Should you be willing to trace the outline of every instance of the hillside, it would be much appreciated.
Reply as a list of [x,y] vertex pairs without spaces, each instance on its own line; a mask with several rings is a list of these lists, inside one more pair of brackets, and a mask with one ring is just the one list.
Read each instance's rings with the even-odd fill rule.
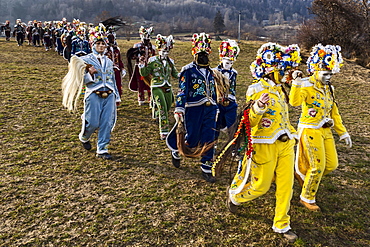
[[75,18],[88,22],[93,22],[96,16],[100,15],[103,11],[107,11],[112,16],[118,15],[124,17],[130,22],[143,21],[159,23],[170,22],[177,26],[179,23],[194,22],[201,18],[213,20],[218,9],[225,17],[225,22],[229,21],[233,22],[237,22],[239,12],[241,12],[241,20],[245,23],[250,23],[261,24],[263,20],[270,20],[272,24],[276,22],[288,21],[289,22],[296,21],[300,22],[309,16],[308,8],[313,0],[214,0],[150,0],[77,0],[67,0],[63,1],[55,0],[37,0],[30,2],[22,0],[6,1],[8,0],[0,0],[0,8],[2,11],[2,19],[10,19],[13,24],[16,18],[20,18],[25,21],[34,20],[59,20],[65,16],[69,21]]

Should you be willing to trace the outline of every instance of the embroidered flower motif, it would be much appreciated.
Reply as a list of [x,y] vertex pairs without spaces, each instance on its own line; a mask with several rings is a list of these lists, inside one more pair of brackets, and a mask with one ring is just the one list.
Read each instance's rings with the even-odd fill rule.
[[199,88],[200,85],[198,84],[194,84],[193,87],[193,89],[195,89]]
[[312,117],[315,117],[317,113],[317,112],[314,108],[310,108],[309,110],[308,108],[308,115]]
[[275,115],[276,111],[277,110],[273,110],[269,108],[266,112],[266,113],[271,115]]
[[321,107],[321,103],[320,103],[316,101],[314,101],[313,105],[318,106],[316,107]]
[[272,124],[272,120],[271,120],[267,118],[262,118],[261,122],[261,126],[265,128],[269,128]]

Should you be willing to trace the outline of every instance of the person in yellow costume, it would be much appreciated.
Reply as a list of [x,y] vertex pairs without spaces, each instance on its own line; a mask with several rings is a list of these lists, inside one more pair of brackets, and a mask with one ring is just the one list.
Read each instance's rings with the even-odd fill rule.
[[292,87],[290,93],[290,103],[293,107],[301,105],[302,109],[302,113],[300,117],[298,126],[299,142],[297,150],[295,166],[296,176],[302,188],[300,196],[300,203],[308,209],[312,211],[319,211],[320,207],[316,203],[316,196],[322,176],[327,174],[336,169],[338,165],[338,161],[335,143],[331,129],[332,127],[340,137],[340,140],[344,140],[350,148],[352,144],[351,138],[343,124],[333,92],[334,90],[330,80],[333,74],[339,72],[343,62],[339,46],[328,45],[324,46],[319,44],[312,48],[311,55],[307,61],[308,71],[312,75],[307,78],[301,78],[302,72],[298,71],[293,71],[293,76]]
[[[275,216],[273,222],[273,231],[282,234],[289,242],[293,242],[297,239],[297,235],[291,230],[290,223],[290,217],[288,214],[293,191],[294,175],[294,146],[298,137],[295,130],[290,123],[288,111],[288,98],[286,92],[282,86],[281,81],[286,71],[299,65],[300,59],[300,51],[298,45],[292,45],[285,47],[275,43],[266,43],[258,50],[256,59],[250,66],[255,82],[247,88],[247,101],[253,100],[254,102],[249,112],[249,117],[253,147],[253,152],[251,157],[245,155],[242,164],[234,178],[228,190],[227,206],[231,213],[237,213],[237,205],[251,201],[256,198],[265,194],[269,189],[274,179],[276,186],[276,201]],[[250,170],[250,182],[247,181]]]

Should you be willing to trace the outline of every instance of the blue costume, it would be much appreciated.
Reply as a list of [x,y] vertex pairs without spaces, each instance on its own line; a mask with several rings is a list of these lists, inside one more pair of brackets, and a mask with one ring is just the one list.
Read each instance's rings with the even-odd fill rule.
[[[201,67],[194,62],[192,62],[182,68],[179,79],[179,91],[176,97],[176,107],[175,112],[181,112],[184,116],[184,123],[186,131],[186,143],[190,148],[207,143],[213,142],[215,139],[216,119],[218,111],[216,100],[217,99],[215,87],[215,83],[212,71],[209,67]],[[201,166],[202,172],[209,174],[211,173],[212,163],[214,152],[214,148],[210,148],[201,159]],[[178,151],[177,145],[176,124],[168,136],[166,142],[171,151],[176,152]]]
[[[229,78],[229,84],[230,86],[228,95],[226,101],[222,102],[223,103],[218,104],[219,110],[220,111],[217,122],[217,130],[220,130],[225,128],[229,128],[235,123],[237,116],[237,109],[238,105],[236,101],[236,82],[237,74],[238,74],[236,70],[232,68],[229,70],[223,69],[221,65],[219,65],[216,69],[219,71],[224,75]],[[218,137],[219,133],[219,131],[216,132],[216,137]]]
[[83,56],[84,55],[91,53],[91,50],[89,42],[86,40],[84,40],[77,36],[75,36],[72,38],[72,42],[71,44],[72,48],[71,51],[71,55]]
[[84,100],[84,112],[82,116],[82,129],[79,138],[82,143],[87,143],[92,135],[98,128],[97,154],[108,154],[108,145],[110,141],[111,131],[113,130],[116,120],[116,102],[120,102],[120,99],[116,85],[113,67],[113,63],[107,56],[98,54],[93,47],[93,53],[80,57],[85,63],[93,65],[97,69],[98,73],[93,75],[89,73],[85,74],[84,82],[86,86],[86,90]]

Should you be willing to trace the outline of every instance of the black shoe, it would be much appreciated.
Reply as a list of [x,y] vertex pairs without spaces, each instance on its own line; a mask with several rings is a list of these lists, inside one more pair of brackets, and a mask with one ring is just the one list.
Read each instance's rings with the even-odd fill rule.
[[174,167],[179,168],[180,166],[180,157],[178,153],[179,152],[171,152],[172,163]]
[[230,198],[229,191],[230,187],[231,186],[227,187],[226,194],[227,195],[226,204],[227,207],[231,213],[235,214],[237,213],[237,209],[238,209],[237,205],[233,204]]
[[112,156],[111,155],[107,153],[102,153],[104,154],[99,154],[95,155],[99,158],[101,158],[107,160],[111,160],[112,158]]
[[211,174],[213,173],[206,173],[202,171],[202,175],[205,180],[210,183],[214,183],[216,182],[216,178]]
[[88,141],[86,142],[81,142],[83,146],[86,150],[91,150],[92,147],[90,142]]

